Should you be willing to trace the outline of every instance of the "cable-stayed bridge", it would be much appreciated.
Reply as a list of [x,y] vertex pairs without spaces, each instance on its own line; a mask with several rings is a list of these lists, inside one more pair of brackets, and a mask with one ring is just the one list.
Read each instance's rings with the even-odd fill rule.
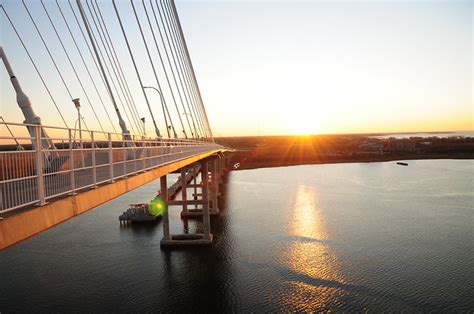
[[[218,213],[218,196],[228,150],[215,142],[175,4],[172,0],[113,1],[79,0],[60,1],[44,0],[32,2],[23,0],[1,3],[3,41],[0,53],[3,62],[0,134],[0,248],[5,248],[151,181],[161,177],[160,196],[164,206],[162,246],[208,244],[212,242],[209,215]],[[182,216],[203,217],[203,234],[185,235],[170,235],[167,205],[182,205]],[[167,174],[177,171],[181,173],[179,184],[183,196],[181,201],[171,201],[168,196]],[[192,201],[187,199],[187,188],[194,189]],[[189,184],[189,174],[195,183]],[[146,128],[151,120],[151,131]]]

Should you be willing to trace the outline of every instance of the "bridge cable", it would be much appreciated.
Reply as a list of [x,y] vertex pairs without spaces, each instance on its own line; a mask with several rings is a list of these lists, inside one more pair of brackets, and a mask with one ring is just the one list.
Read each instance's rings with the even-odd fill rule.
[[[130,120],[129,111],[127,111],[121,96],[119,92],[119,88],[124,96],[125,101],[126,103],[125,94],[123,89],[118,80],[118,76],[116,70],[109,54],[108,46],[104,42],[106,36],[102,37],[101,29],[98,25],[94,16],[93,10],[90,7],[88,2],[86,1],[86,5],[90,15],[91,15],[92,21],[96,29],[101,43],[104,49],[105,54],[107,57],[106,59],[103,53],[98,41],[91,27],[91,35],[96,44],[98,51],[100,55],[104,61],[104,66],[107,73],[111,79],[112,85],[117,95],[118,100],[121,105],[124,112],[129,125],[133,133],[137,133],[134,127],[141,129],[138,125],[134,118]],[[118,88],[107,64],[106,60],[108,60],[116,79],[119,86]],[[119,108],[115,108],[116,112]]]
[[203,128],[204,128],[207,139],[209,136],[209,129],[205,119],[202,112],[203,108],[203,104],[201,103],[199,98],[197,94],[197,82],[193,78],[191,74],[191,69],[192,65],[190,59],[186,53],[186,46],[185,48],[186,42],[184,36],[180,27],[179,18],[176,11],[174,9],[173,4],[170,0],[168,3],[171,13],[174,17],[175,26],[175,30],[177,35],[180,39],[180,49],[186,68],[186,73],[193,92],[193,95],[196,102],[196,109],[199,116],[201,120]]
[[[162,56],[155,36],[155,32],[151,23],[151,21],[144,0],[142,0],[142,4],[148,23],[153,39],[156,48],[165,76],[166,80],[172,96],[173,102],[178,113],[178,117],[183,128],[185,127],[182,124],[182,120],[180,116],[173,90],[171,85],[165,65]],[[171,116],[167,108],[169,119],[171,121],[174,134],[175,139],[176,138],[178,137],[172,121],[172,120]]]
[[[165,53],[169,66],[176,88],[181,104],[183,108],[184,112],[186,112],[183,99],[179,88],[171,61],[169,56],[168,49],[170,49],[170,53],[172,51],[171,50],[170,46],[167,50],[166,47],[166,43],[161,30],[155,10],[153,6],[152,0],[150,0],[150,3],[155,21],[158,29],[161,40],[162,41]],[[188,138],[185,128],[183,123],[183,132],[185,136],[185,138]],[[163,32],[166,34],[164,26],[163,21],[161,18],[161,13],[159,12],[160,13],[160,17],[163,27]],[[189,122],[189,120],[186,115],[186,119],[189,127],[191,129]],[[179,112],[178,115],[181,121],[181,115]],[[159,10],[158,5],[157,8]]]
[[[161,11],[158,6],[157,6],[164,28],[165,35],[167,39],[168,45],[169,45],[172,58],[178,77],[188,109],[190,112],[190,108],[188,98],[186,94],[182,80],[180,71],[176,61],[176,48],[174,44],[173,39],[170,32],[168,23],[163,7],[163,16],[161,15]],[[192,137],[195,138],[196,129],[193,117],[191,112],[187,113],[185,108],[184,110],[189,127],[191,130]],[[189,120],[188,115],[191,115],[191,120],[193,124],[194,128],[194,133]],[[169,32],[169,37],[168,35]],[[171,37],[171,42],[170,40]],[[183,106],[184,108],[184,103]]]
[[[170,133],[167,116],[167,113],[169,116],[169,113],[165,99],[162,94],[162,89],[156,71],[153,60],[152,60],[148,46],[138,17],[137,12],[133,3],[133,0],[130,0],[134,14],[136,20],[139,27],[140,32],[147,54],[150,63],[155,77],[156,82],[160,91],[160,96],[162,104],[162,108],[166,126],[167,133],[169,138],[171,138]],[[170,116],[170,121],[172,125],[172,123],[171,118]],[[174,130],[174,125],[173,128]]]
[[[161,5],[163,8],[164,16],[169,18],[169,15],[167,11],[166,11],[164,6],[162,2],[160,0]],[[175,54],[177,55],[178,63],[180,60],[179,58],[180,54],[180,53]],[[175,35],[171,30],[170,31],[171,35],[170,35],[172,39],[173,39],[172,35]],[[184,71],[182,69],[183,73],[183,77],[185,77]],[[208,132],[205,132],[206,134],[205,134],[207,138],[207,133]],[[158,5],[158,1],[156,1],[157,3],[157,7]],[[180,63],[180,66],[182,66],[182,63]],[[199,110],[199,108],[201,106],[197,106]],[[176,41],[176,36],[174,38]],[[171,29],[172,29],[171,27],[170,25],[170,29]],[[179,48],[179,44],[178,42],[178,46]],[[185,37],[181,38],[184,39],[184,38]],[[176,48],[177,50],[179,49],[177,48]],[[199,113],[201,112],[199,111],[198,111]],[[202,114],[201,117],[202,119]],[[171,21],[171,17],[170,20]],[[170,23],[171,26],[171,22]],[[181,52],[180,50],[179,52]],[[205,129],[207,129],[206,127]]]
[[[183,63],[182,54],[180,50],[180,44],[178,39],[174,30],[173,24],[174,24],[171,16],[169,12],[162,3],[164,15],[167,22],[170,35],[173,44],[176,52],[176,59],[180,69],[184,84],[188,97],[189,101],[188,106],[192,119],[195,130],[198,136],[202,133],[200,122],[195,110],[195,105],[194,101],[193,96],[189,87],[189,83],[187,80],[184,64]],[[198,129],[196,129],[196,125],[195,121],[197,121]]]
[[[105,76],[107,71],[110,77],[109,69],[103,66],[99,58],[105,59],[104,58],[100,49],[97,44],[97,41],[94,34],[91,32],[88,36],[91,44],[90,45],[82,27],[82,25],[79,21],[79,19],[70,1],[68,0],[68,4],[74,17],[74,19],[85,43],[91,56],[98,73],[106,90],[113,107],[117,115],[119,120],[119,125],[123,128],[120,121],[124,121],[121,115],[114,96],[112,92],[112,89]],[[83,20],[87,30],[87,25],[90,26],[86,16],[85,15]],[[122,136],[127,135],[122,130]],[[93,48],[94,50],[96,53],[93,52]]]
[[[173,101],[175,106],[182,129],[182,131],[184,134],[187,139],[187,137],[184,125],[181,116],[173,90],[168,74],[166,68],[162,55],[160,51],[159,47],[151,21],[149,17],[148,11],[145,4],[144,0],[142,0],[142,4],[144,8],[149,25],[154,40],[155,46],[159,56],[161,64],[163,68],[166,79],[172,96]],[[153,12],[157,26],[161,37],[161,31],[158,24],[156,17],[153,10]],[[166,53],[166,49],[165,47],[165,51]]]
[[117,133],[117,131],[106,108],[105,104],[98,90],[98,88],[94,80],[87,64],[79,47],[65,16],[63,11],[59,4],[58,0],[55,0],[56,4],[59,10],[61,15],[70,35],[79,54],[83,64],[91,81],[93,85],[97,95],[108,118],[109,121],[115,133]]
[[[112,43],[108,41],[106,31],[102,26],[100,19],[92,1],[90,7],[87,0],[86,0],[86,4],[93,21],[98,33],[102,44],[108,60],[114,74],[117,85],[113,79],[112,80],[121,104],[127,118],[128,122],[131,127],[133,132],[136,133],[135,127],[138,130],[139,134],[143,134],[139,121],[139,114],[135,112],[128,96],[125,85],[122,80],[119,67],[120,62],[116,61],[114,54],[115,50]],[[123,102],[119,92],[119,88],[123,96]],[[109,74],[112,78],[112,75],[109,70]],[[105,26],[105,20],[104,22],[104,28]]]
[[[92,47],[94,51],[93,57],[94,63],[98,64],[100,68],[100,73],[109,95],[111,101],[116,113],[122,133],[122,139],[125,146],[125,141],[130,140],[130,132],[127,128],[126,124],[121,114],[116,101],[103,64],[100,58],[104,59],[96,41],[96,40],[84,9],[80,1],[81,0],[76,0],[76,4],[83,22],[90,41]],[[82,34],[82,29],[70,2],[69,3]],[[84,38],[88,47],[87,40]],[[128,143],[127,146],[131,146]]]
[[[24,1],[25,0],[21,0],[33,24],[47,51],[64,85],[72,101],[73,97],[61,73],[44,39],[36,24],[36,23]],[[89,129],[86,123],[84,122],[85,127],[88,132],[90,130]]]
[[[116,61],[117,73],[118,71],[120,81],[124,88],[126,92],[126,96],[131,105],[130,104],[129,108],[132,114],[137,121],[140,121],[140,115],[137,108],[135,101],[133,97],[122,67],[115,49],[113,42],[111,38],[106,24],[99,6],[96,0],[95,1],[95,5],[97,9],[96,15],[100,18],[98,18],[99,25],[103,24],[103,31],[105,34],[104,38],[108,39],[110,43],[110,48],[112,53],[111,53],[114,57]],[[95,13],[95,8],[93,3],[91,0],[91,4]]]
[[105,133],[104,129],[101,122],[100,121],[87,93],[79,76],[71,59],[56,28],[44,4],[44,0],[40,0],[40,2],[50,22],[53,29],[68,60],[78,81],[85,96],[87,101],[89,104],[97,120],[102,131],[103,132]]
[[116,15],[120,25],[121,30],[127,45],[128,50],[134,66],[136,74],[137,74],[143,94],[151,115],[157,137],[160,138],[161,136],[160,132],[157,126],[152,110],[147,96],[145,91],[144,90],[144,86],[142,82],[141,77],[139,72],[132,52],[121,20],[115,1],[116,0],[112,0],[112,4],[113,4]]
[[105,80],[102,72],[97,62],[96,57],[93,52],[88,41],[80,23],[77,16],[75,11],[70,2],[69,0],[68,2],[69,6],[72,12],[77,25],[81,33],[85,43],[91,56],[98,73],[110,97],[110,93],[107,87],[107,84]]
[[192,122],[197,139],[200,137],[200,131],[196,126],[196,122],[197,118],[193,109],[192,108],[194,107],[191,94],[187,84],[182,63],[181,61],[180,54],[177,41],[176,42],[176,37],[172,29],[172,23],[169,14],[161,2],[162,6],[163,14],[165,18],[166,23],[168,27],[168,31],[175,51],[175,61],[177,64],[177,70],[180,75],[180,81],[185,97],[187,94],[186,100],[188,107],[189,114],[191,117]]
[[198,94],[201,103],[204,116],[211,136],[210,140],[213,141],[214,139],[210,125],[204,105],[202,98],[202,97],[196,77],[193,65],[192,64],[188,48],[184,37],[184,33],[178,16],[176,7],[174,2],[171,2],[173,9],[174,14],[175,14],[178,26],[183,40],[183,44],[185,49],[186,54],[188,58],[191,71]]
[[167,13],[170,24],[173,31],[172,33],[175,39],[178,52],[178,61],[180,65],[183,75],[183,79],[189,95],[191,103],[191,108],[192,108],[200,131],[203,136],[207,137],[207,133],[204,127],[202,117],[198,110],[198,103],[195,92],[190,79],[187,61],[184,55],[181,41],[181,37],[178,35],[179,31],[177,30],[176,21],[174,16],[171,12],[170,6],[167,6]]
[[6,11],[3,5],[0,5],[3,11],[19,40],[28,56],[34,67],[40,79],[48,94],[51,99],[61,118],[66,128],[69,128],[54,98],[43,77],[36,64],[31,55],[22,38],[18,32],[10,17]]

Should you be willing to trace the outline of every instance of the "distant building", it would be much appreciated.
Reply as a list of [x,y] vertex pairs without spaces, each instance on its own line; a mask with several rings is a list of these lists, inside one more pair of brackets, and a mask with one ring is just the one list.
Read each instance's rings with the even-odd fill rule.
[[389,151],[392,152],[398,152],[396,153],[405,152],[414,152],[415,150],[415,142],[410,139],[400,139],[392,141],[389,144]]
[[379,142],[371,141],[370,142],[366,142],[359,145],[358,147],[361,152],[365,153],[376,154],[380,154],[380,156],[383,152],[383,147],[384,147],[383,143]]

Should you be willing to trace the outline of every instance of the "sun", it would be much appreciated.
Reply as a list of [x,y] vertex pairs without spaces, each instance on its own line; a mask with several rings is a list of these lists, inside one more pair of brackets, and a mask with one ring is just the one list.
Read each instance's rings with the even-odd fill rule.
[[313,118],[310,116],[300,116],[300,117],[292,119],[290,126],[290,130],[291,134],[296,135],[309,135],[321,133],[320,125],[319,124],[317,120],[318,119]]

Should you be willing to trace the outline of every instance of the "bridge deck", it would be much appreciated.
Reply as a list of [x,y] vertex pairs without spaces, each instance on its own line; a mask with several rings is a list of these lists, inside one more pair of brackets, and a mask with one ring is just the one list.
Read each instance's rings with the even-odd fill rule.
[[95,188],[85,189],[80,193],[62,198],[42,206],[21,210],[17,210],[5,216],[3,220],[0,220],[0,249],[8,247],[62,222],[89,210],[106,202],[154,180],[164,175],[220,152],[225,152],[224,148],[220,148],[195,154],[166,163],[144,172],[136,172],[129,176],[123,177],[115,182],[102,185]]

